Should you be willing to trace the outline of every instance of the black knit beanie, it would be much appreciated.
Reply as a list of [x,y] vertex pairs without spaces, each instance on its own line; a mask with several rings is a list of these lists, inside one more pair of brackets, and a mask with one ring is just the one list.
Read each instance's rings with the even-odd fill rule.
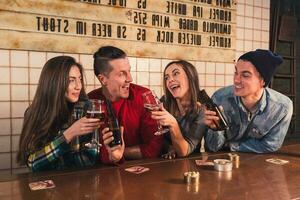
[[271,79],[275,72],[276,67],[280,65],[283,61],[282,57],[268,50],[258,49],[255,51],[251,51],[246,53],[241,56],[240,56],[238,60],[241,60],[248,61],[252,63],[263,78],[265,83],[264,87],[265,87],[269,84]]

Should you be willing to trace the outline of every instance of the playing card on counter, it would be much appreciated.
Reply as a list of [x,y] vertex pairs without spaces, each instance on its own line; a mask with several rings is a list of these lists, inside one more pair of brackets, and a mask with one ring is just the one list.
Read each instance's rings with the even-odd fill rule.
[[266,161],[271,163],[279,165],[283,165],[289,163],[289,162],[290,161],[276,158],[269,158],[271,159],[266,159]]
[[214,166],[214,164],[215,163],[211,162],[204,160],[195,160],[196,165],[199,166]]
[[55,186],[54,182],[51,180],[43,180],[45,181],[40,181],[29,183],[29,186],[31,190],[40,190],[54,188]]
[[151,169],[141,166],[134,166],[132,167],[127,168],[124,170],[135,174],[140,174],[150,170]]

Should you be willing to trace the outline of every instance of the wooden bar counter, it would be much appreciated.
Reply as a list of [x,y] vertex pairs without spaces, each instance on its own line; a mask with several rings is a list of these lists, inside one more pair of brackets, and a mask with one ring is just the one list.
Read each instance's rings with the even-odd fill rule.
[[[127,162],[120,166],[100,166],[93,168],[69,171],[33,173],[7,176],[0,179],[0,199],[31,199],[38,200],[42,199],[65,200],[70,199],[74,200],[81,199],[110,199],[114,200],[121,199],[132,200],[136,199],[140,200],[153,199],[176,199],[180,200],[185,199],[246,199],[253,200],[300,199],[300,157],[293,154],[289,155],[288,153],[289,146],[285,146],[283,154],[281,151],[271,154],[259,154],[237,153],[240,157],[240,164],[238,168],[234,166],[232,172],[219,172],[214,170],[213,166],[198,166],[194,163],[196,159],[207,159],[211,161],[218,158],[229,158],[225,152],[197,155],[186,158],[171,160],[165,160],[159,159]],[[35,191],[31,191],[29,187],[30,182],[52,179],[56,188]],[[188,171],[196,171],[200,173],[200,183],[197,185],[183,183],[183,173]],[[127,167],[138,165],[149,168],[150,170],[141,174],[134,174],[124,171]],[[265,161],[269,158],[277,158],[287,160],[290,162],[283,165],[278,165],[271,163]],[[292,144],[290,150],[295,151],[295,144]],[[300,143],[297,148],[300,149]]]

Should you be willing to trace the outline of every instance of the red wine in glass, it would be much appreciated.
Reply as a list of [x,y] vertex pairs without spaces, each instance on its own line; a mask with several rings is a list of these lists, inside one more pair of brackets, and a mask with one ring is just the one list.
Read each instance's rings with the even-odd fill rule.
[[[154,92],[155,91],[148,91],[142,94],[142,95],[144,106],[147,111],[157,111],[161,110],[161,106],[162,104],[159,99]],[[158,126],[158,130],[153,134],[156,135],[161,135],[169,131],[169,129],[165,127],[164,127],[157,121]]]

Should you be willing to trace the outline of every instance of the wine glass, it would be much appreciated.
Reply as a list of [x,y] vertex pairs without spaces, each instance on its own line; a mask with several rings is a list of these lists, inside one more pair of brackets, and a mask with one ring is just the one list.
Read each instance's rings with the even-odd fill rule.
[[[73,123],[83,117],[84,111],[84,102],[77,102],[74,106],[71,118],[72,123]],[[71,142],[71,146],[70,144],[72,151],[76,152],[80,151],[80,141],[79,137],[81,136],[76,136],[76,138],[75,136]]]
[[[157,111],[161,110],[162,103],[156,95],[154,91],[146,91],[148,92],[144,92],[142,95],[144,106],[145,107],[147,111]],[[165,127],[162,127],[158,120],[157,122],[158,126],[158,130],[153,134],[156,135],[161,135],[169,131],[169,129]]]
[[[86,117],[89,118],[96,118],[100,119],[100,122],[104,124],[106,119],[105,110],[106,112],[105,102],[102,100],[94,99],[90,99],[88,103],[86,114]],[[91,141],[85,144],[84,146],[88,148],[97,148],[103,146],[98,142],[100,141],[99,137],[99,129],[96,129],[93,133]]]

